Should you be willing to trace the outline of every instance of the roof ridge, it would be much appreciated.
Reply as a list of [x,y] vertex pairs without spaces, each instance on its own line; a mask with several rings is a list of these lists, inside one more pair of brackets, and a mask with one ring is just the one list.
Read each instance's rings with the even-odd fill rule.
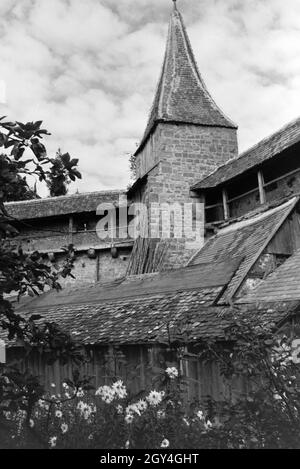
[[241,153],[236,157],[232,158],[216,168],[211,172],[201,179],[195,184],[192,187],[192,189],[209,178],[221,169],[231,164],[236,161],[241,159],[245,157],[250,153],[261,145],[266,143],[277,135],[288,129],[290,127],[299,122],[300,124],[300,115],[298,117],[289,122],[275,131],[271,133],[266,137],[258,141],[258,142],[251,146],[246,150]]
[[[289,206],[294,204],[300,198],[295,196],[281,204],[271,208],[267,208],[264,211],[253,214],[252,217],[247,217],[236,220],[232,223],[224,226],[224,227],[221,226],[215,236],[222,235],[231,231],[234,229],[242,228],[248,225],[256,223],[273,214]],[[238,227],[234,227],[234,225],[238,225]]]
[[70,194],[62,196],[56,196],[52,197],[50,196],[41,198],[22,200],[5,202],[5,206],[7,206],[15,204],[36,203],[40,203],[58,200],[62,200],[75,197],[82,196],[100,195],[109,194],[126,194],[126,190],[105,190],[101,191],[95,191],[78,193]]
[[266,212],[274,209],[280,207],[281,209],[283,205],[289,202],[293,199],[297,197],[298,199],[300,196],[300,192],[295,192],[293,195],[280,198],[273,201],[267,202],[265,204],[261,205],[246,213],[237,217],[233,217],[216,223],[212,223],[216,228],[220,230],[228,226],[260,215]]
[[238,157],[239,158],[246,156],[248,152],[250,152],[262,144],[267,142],[278,134],[282,132],[298,122],[300,122],[300,116],[298,116],[298,117],[294,119],[278,129],[278,130],[271,133],[266,137],[261,140],[255,144],[251,146],[246,150],[241,153]]

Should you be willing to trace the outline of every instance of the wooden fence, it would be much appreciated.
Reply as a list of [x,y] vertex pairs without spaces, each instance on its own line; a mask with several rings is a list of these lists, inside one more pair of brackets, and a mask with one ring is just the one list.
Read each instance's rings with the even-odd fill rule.
[[[221,375],[218,363],[213,361],[207,362],[193,356],[179,360],[175,352],[164,347],[138,345],[134,346],[124,346],[119,348],[106,346],[93,347],[88,350],[89,359],[80,369],[81,374],[92,378],[91,383],[96,387],[105,384],[111,384],[116,378],[122,379],[133,395],[142,391],[157,388],[158,381],[168,366],[175,366],[180,369],[186,380],[186,400],[191,401],[198,401],[209,398],[219,401],[229,397],[234,398],[241,393],[246,393],[246,385],[237,379],[229,382]],[[10,363],[16,361],[24,372],[26,368],[34,375],[39,376],[42,383],[49,392],[53,392],[52,383],[56,384],[56,392],[61,392],[63,381],[67,378],[72,379],[73,371],[79,367],[71,363],[62,366],[58,361],[51,365],[47,364],[45,358],[36,351],[27,358],[20,360],[24,352],[20,349],[9,349],[7,358]]]

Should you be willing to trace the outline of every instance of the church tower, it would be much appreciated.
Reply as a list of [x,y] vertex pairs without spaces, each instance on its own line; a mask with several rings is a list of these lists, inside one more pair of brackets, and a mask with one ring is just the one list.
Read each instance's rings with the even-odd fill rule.
[[[163,65],[146,129],[134,156],[136,180],[130,191],[130,195],[133,200],[142,202],[148,205],[178,202],[182,204],[191,201],[190,187],[205,176],[230,159],[236,157],[238,153],[237,144],[237,127],[218,107],[209,93],[199,72],[182,17],[176,6],[176,0],[170,18],[166,50]],[[184,260],[180,261],[182,251],[187,251],[184,238],[171,241],[174,247],[169,258],[171,264],[180,265]],[[156,220],[150,220],[150,225]]]

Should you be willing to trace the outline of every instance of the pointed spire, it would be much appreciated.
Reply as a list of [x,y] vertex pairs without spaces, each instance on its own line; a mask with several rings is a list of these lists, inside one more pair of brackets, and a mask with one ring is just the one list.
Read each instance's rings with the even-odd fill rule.
[[187,123],[206,126],[214,126],[236,128],[236,125],[226,117],[216,104],[209,93],[198,69],[190,43],[182,18],[176,6],[176,0],[172,0],[174,3],[174,8],[171,14],[166,49],[163,66],[147,126],[141,142],[136,152],[136,154],[142,149],[154,127],[159,122]]

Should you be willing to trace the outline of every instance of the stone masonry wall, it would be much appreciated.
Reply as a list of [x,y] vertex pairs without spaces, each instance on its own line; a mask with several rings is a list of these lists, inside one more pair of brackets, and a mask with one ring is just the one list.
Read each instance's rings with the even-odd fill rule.
[[[77,252],[74,264],[74,268],[72,272],[75,278],[68,276],[66,279],[60,278],[59,282],[62,287],[81,285],[84,283],[93,283],[98,281],[103,282],[108,282],[116,279],[125,276],[131,251],[131,248],[118,248],[119,254],[117,258],[112,258],[110,250],[101,251],[97,251],[97,257],[94,259],[90,259],[87,254],[87,252]],[[63,254],[56,254],[56,261],[59,265],[63,260]]]
[[[142,189],[139,199],[148,205],[154,203],[158,204],[179,202],[180,203],[196,201],[190,197],[190,187],[205,176],[230,159],[237,156],[238,151],[236,129],[216,127],[208,127],[186,124],[179,124],[159,123],[155,131],[158,135],[151,142],[158,163],[148,174],[147,182]],[[187,243],[186,237],[176,238],[171,232],[170,247],[170,254],[165,268],[178,267],[186,262],[196,249],[199,249],[199,244]],[[158,220],[158,212],[151,214],[149,222],[150,226],[157,226]],[[136,161],[139,165],[139,154]]]
[[[81,215],[76,215],[72,236],[69,232],[69,216],[64,217],[33,220],[19,226],[20,233],[18,237],[13,240],[14,244],[22,248],[25,253],[37,250],[43,255],[43,261],[50,264],[48,253],[54,253],[54,262],[59,264],[63,262],[64,256],[61,249],[71,243],[74,245],[76,252],[73,274],[76,278],[68,277],[59,281],[62,286],[73,285],[77,285],[99,281],[104,282],[116,279],[125,275],[131,251],[130,243],[124,242],[127,246],[118,246],[118,258],[113,258],[110,251],[111,239],[106,239],[102,240],[97,236],[96,229],[92,229],[85,231],[76,231],[77,224],[81,219]],[[89,222],[89,227],[94,228],[98,219],[93,212],[85,215],[82,219]],[[94,247],[97,255],[95,259],[89,258],[87,250]]]

